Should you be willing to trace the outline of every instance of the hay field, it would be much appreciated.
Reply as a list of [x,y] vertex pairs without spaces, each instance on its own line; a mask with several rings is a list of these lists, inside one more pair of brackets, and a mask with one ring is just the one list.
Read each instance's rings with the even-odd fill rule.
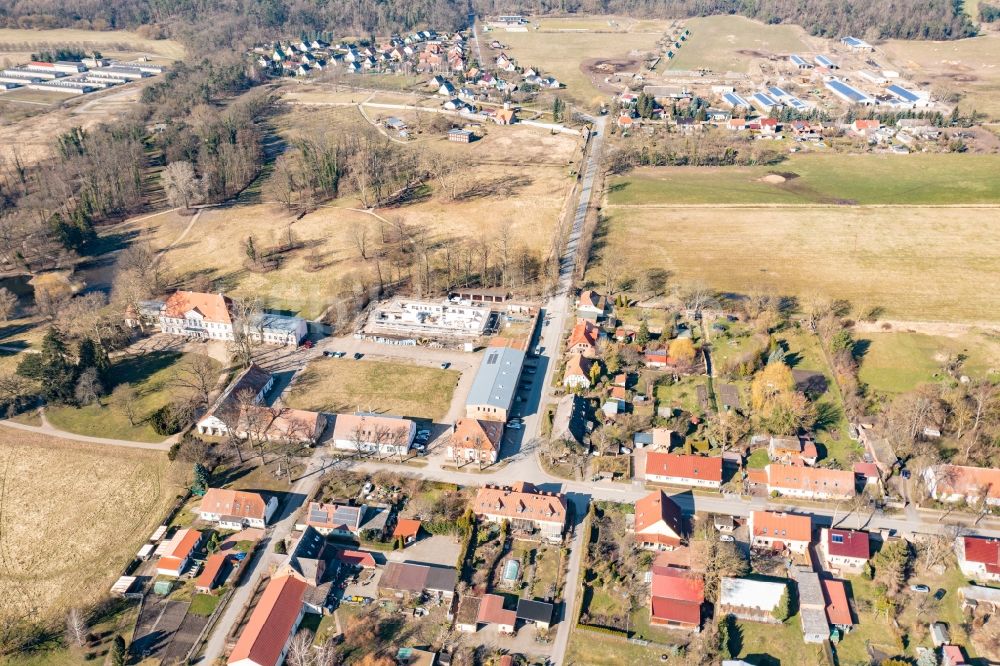
[[[354,228],[365,227],[371,240],[377,238],[381,219],[399,219],[427,230],[429,242],[439,245],[494,237],[501,221],[510,221],[514,238],[543,253],[549,249],[573,181],[569,164],[579,158],[579,140],[529,127],[487,127],[485,139],[471,144],[455,144],[438,135],[417,141],[421,150],[438,153],[441,159],[462,160],[468,182],[505,184],[499,191],[455,201],[446,200],[434,192],[433,182],[429,196],[413,204],[366,213],[356,210],[358,202],[346,196],[298,219],[275,203],[245,203],[204,210],[186,237],[177,242],[191,218],[171,212],[122,224],[109,231],[116,233],[136,232],[161,251],[162,266],[180,278],[205,275],[229,293],[259,295],[267,307],[297,312],[306,317],[318,317],[333,300],[345,276],[374,269],[361,258],[352,238]],[[356,131],[364,120],[354,107],[294,107],[278,121],[280,133],[288,140],[311,126],[334,132]],[[260,246],[276,245],[290,226],[305,248],[286,254],[279,269],[266,273],[254,273],[244,269],[246,238],[252,233]],[[319,270],[310,270],[313,247],[322,259]]]
[[[893,155],[804,154],[792,156],[774,167],[674,167],[637,169],[611,181],[608,200],[611,205],[714,204],[805,204],[846,202],[864,205],[1000,204],[1000,155],[933,154]],[[783,174],[786,180],[777,184],[763,179],[770,174]]]
[[[542,74],[554,76],[567,87],[558,94],[563,97],[585,104],[599,104],[607,99],[607,94],[600,91],[598,84],[606,76],[583,72],[582,63],[595,59],[606,59],[639,58],[642,54],[652,51],[663,33],[659,31],[618,33],[596,32],[551,32],[530,30],[525,33],[512,33],[498,32],[487,35],[486,44],[494,37],[507,46],[504,51],[514,57],[520,66],[540,68]],[[495,53],[483,44],[484,59],[492,57]]]
[[747,72],[753,59],[773,54],[786,54],[810,49],[809,39],[802,27],[791,25],[768,25],[739,16],[720,15],[687,19],[684,24],[692,33],[669,64],[668,69],[681,70],[710,69],[717,72],[733,71],[738,72]]
[[340,412],[369,411],[409,417],[439,420],[447,413],[453,393],[460,376],[459,371],[405,364],[362,360],[321,358],[311,362],[303,373],[297,378],[284,402],[289,407],[334,413]]
[[940,89],[961,93],[960,107],[967,111],[975,110],[988,114],[993,121],[1000,120],[1000,33],[993,31],[978,37],[953,41],[924,41],[890,40],[879,46],[895,64],[901,67],[920,84],[929,83]]
[[0,427],[0,599],[0,619],[28,607],[37,607],[37,619],[58,619],[68,607],[92,602],[104,594],[155,526],[159,524],[178,489],[170,477],[165,454],[84,444]]
[[599,284],[603,278],[602,262],[608,257],[622,257],[623,275],[641,276],[644,270],[655,267],[672,271],[674,281],[698,279],[719,290],[742,292],[757,286],[769,287],[782,294],[804,296],[818,293],[849,300],[855,305],[882,306],[887,317],[917,320],[967,322],[996,321],[1000,312],[1000,218],[995,207],[848,207],[823,206],[769,207],[666,206],[642,208],[607,206],[606,235],[595,240],[595,259],[588,268],[588,278]]

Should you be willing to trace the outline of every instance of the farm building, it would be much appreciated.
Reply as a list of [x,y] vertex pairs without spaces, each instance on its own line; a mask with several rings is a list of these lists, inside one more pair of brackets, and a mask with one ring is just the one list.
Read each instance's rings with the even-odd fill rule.
[[816,573],[805,569],[792,569],[792,576],[797,582],[799,615],[805,643],[822,643],[830,637],[830,629],[826,609],[827,605],[819,577]]
[[870,52],[874,51],[874,47],[866,41],[850,36],[846,36],[841,39],[841,43],[850,49],[855,52]]
[[769,113],[774,109],[778,108],[782,105],[766,93],[758,92],[751,96],[751,103],[763,113]]
[[448,131],[447,136],[449,141],[460,143],[471,143],[474,135],[471,131],[457,128],[454,128]]
[[787,591],[787,583],[736,578],[722,577],[720,581],[719,602],[716,612],[721,616],[732,615],[737,619],[775,624],[780,622],[773,614],[782,597]]
[[902,103],[915,107],[928,106],[930,102],[929,97],[926,93],[916,93],[906,89],[896,84],[887,87],[886,91]]
[[875,104],[875,100],[860,90],[836,78],[831,78],[825,82],[824,86],[836,96],[847,103],[865,106],[870,106]]
[[746,99],[734,92],[732,92],[723,94],[723,102],[734,109],[740,107],[748,110],[751,108],[751,104]]
[[818,55],[814,57],[814,61],[817,66],[823,67],[829,69],[838,69],[840,65],[838,65],[827,57],[823,55]]
[[796,68],[801,70],[810,69],[814,66],[798,55],[793,54],[788,58],[791,62]]
[[522,369],[526,358],[524,350],[516,347],[501,339],[494,339],[483,358],[478,369],[466,402],[466,417],[505,422],[509,419]]

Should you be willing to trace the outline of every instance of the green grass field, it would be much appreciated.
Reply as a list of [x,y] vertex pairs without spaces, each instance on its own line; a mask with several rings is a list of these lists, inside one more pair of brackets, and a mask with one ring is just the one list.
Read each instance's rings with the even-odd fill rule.
[[963,372],[973,378],[996,377],[1000,372],[1000,338],[985,331],[975,330],[960,337],[935,336],[918,333],[901,332],[867,333],[858,335],[864,351],[859,373],[859,378],[873,390],[888,393],[899,393],[911,390],[919,384],[942,379],[942,362],[950,355],[962,354],[968,357],[963,367]]
[[312,361],[307,368],[295,381],[285,403],[291,407],[335,413],[339,412],[372,411],[416,418],[440,419],[446,414],[459,376],[459,372],[431,367],[375,361],[324,358]]
[[[883,155],[810,154],[794,156],[774,167],[675,167],[639,169],[610,183],[608,201],[612,205],[717,204],[821,204],[846,202],[861,205],[885,205],[1000,204],[1000,155],[916,154],[907,156]],[[796,174],[779,184],[766,183],[762,178],[773,173]]]
[[807,645],[803,640],[801,623],[797,613],[780,625],[741,621],[737,622],[736,638],[731,636],[731,644],[738,644],[741,648],[737,657],[756,663],[754,657],[766,656],[776,661],[767,661],[762,663],[799,664],[823,664],[821,649],[819,645]]
[[109,396],[102,397],[101,402],[84,407],[52,406],[45,409],[46,418],[52,425],[62,430],[79,434],[116,439],[150,442],[161,442],[165,437],[156,433],[146,420],[156,410],[169,402],[174,397],[169,383],[175,374],[178,365],[186,356],[175,352],[157,352],[135,357],[124,357],[113,363],[110,374],[116,384],[131,383],[139,395],[137,425],[132,426],[125,415],[109,404]]
[[746,72],[754,54],[787,54],[791,52],[810,49],[804,41],[805,33],[801,27],[790,25],[767,25],[738,16],[719,16],[690,18],[683,23],[692,32],[669,64],[669,69],[680,70],[710,69],[718,72],[733,71]]

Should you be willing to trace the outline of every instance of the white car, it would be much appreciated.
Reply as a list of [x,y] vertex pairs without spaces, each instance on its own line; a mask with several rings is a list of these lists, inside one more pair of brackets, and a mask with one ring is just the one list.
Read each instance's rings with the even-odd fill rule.
[[362,495],[369,495],[374,489],[374,485],[370,482],[366,482],[362,490]]
[[512,423],[508,423],[508,428],[516,430],[520,430],[522,428],[522,424],[518,422],[510,422]]
[[719,541],[724,542],[734,542],[735,540],[733,536],[725,534],[723,534],[719,536]]

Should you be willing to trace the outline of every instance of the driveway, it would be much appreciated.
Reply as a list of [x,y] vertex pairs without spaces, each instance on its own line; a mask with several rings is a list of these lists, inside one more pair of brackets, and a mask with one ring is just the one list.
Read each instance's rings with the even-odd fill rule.
[[451,536],[433,535],[423,539],[401,550],[386,552],[387,560],[400,562],[405,561],[433,564],[451,567],[456,566],[462,545]]

